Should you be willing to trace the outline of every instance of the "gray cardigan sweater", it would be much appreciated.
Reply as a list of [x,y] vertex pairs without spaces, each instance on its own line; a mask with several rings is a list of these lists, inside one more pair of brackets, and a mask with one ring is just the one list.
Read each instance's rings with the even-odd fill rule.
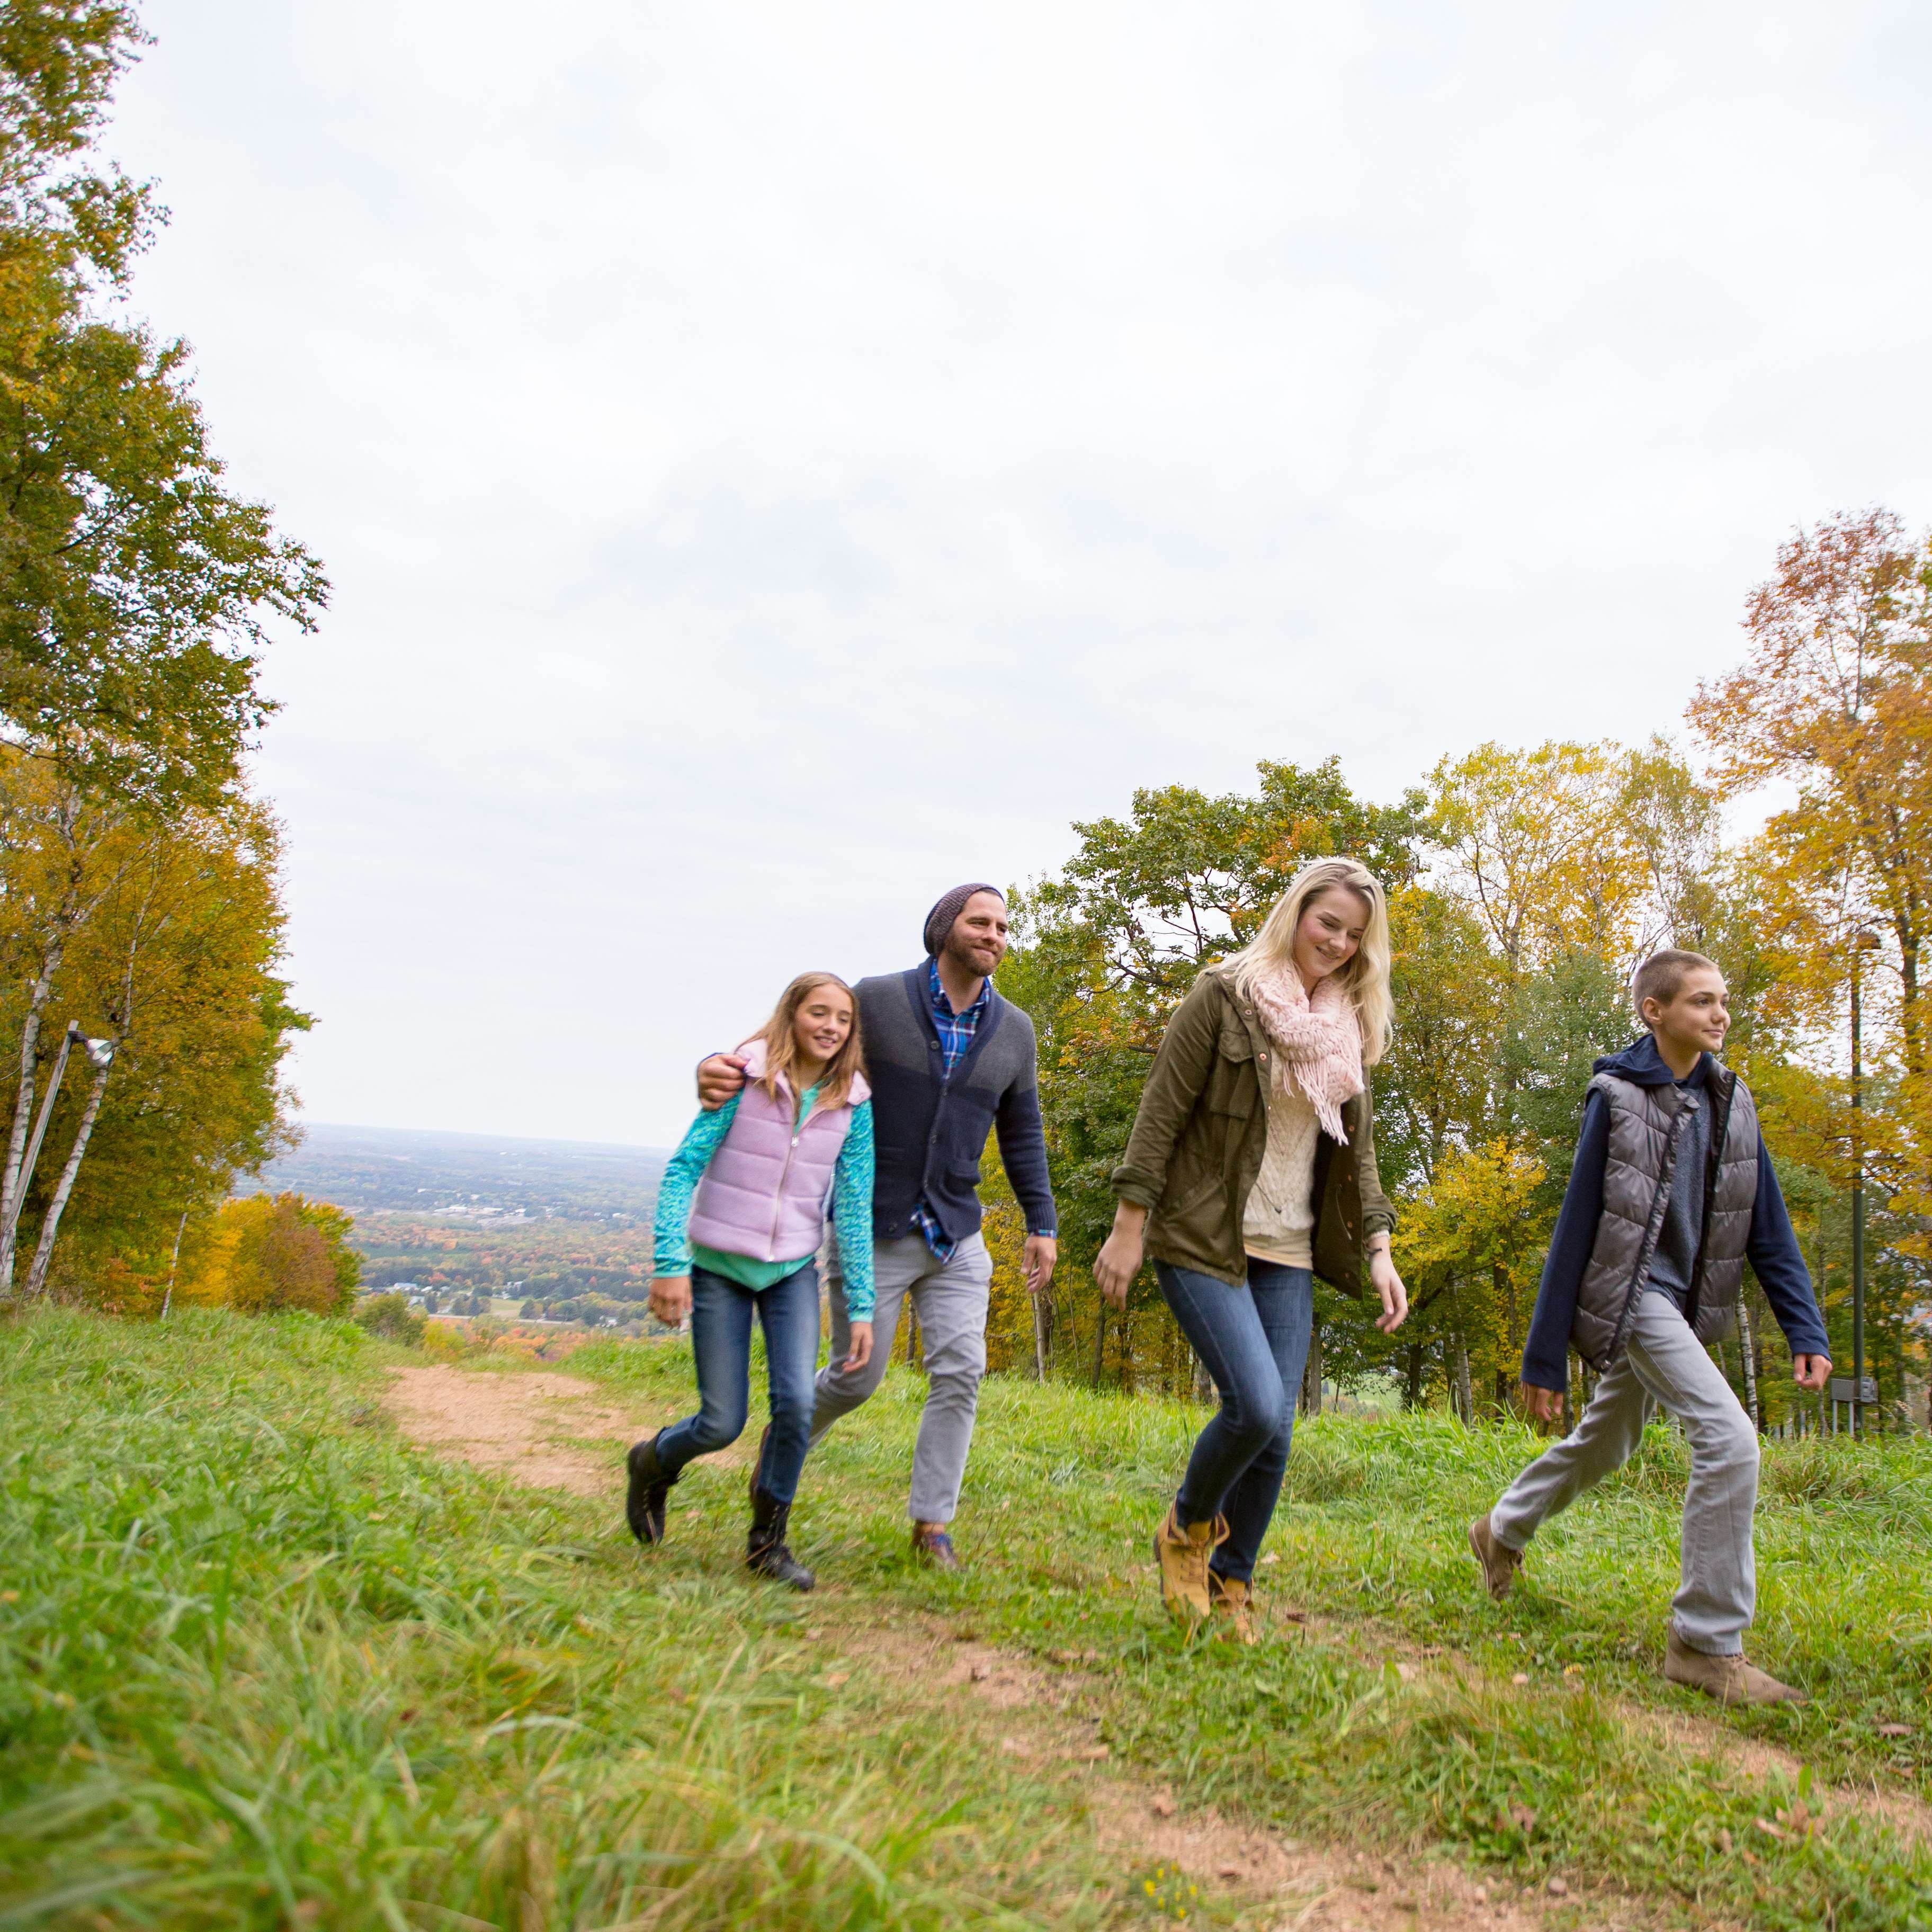
[[997,1130],[1001,1160],[1031,1232],[1051,1234],[1058,1232],[1036,1086],[1036,1037],[1029,1015],[994,992],[968,1050],[949,1078],[943,1076],[944,1054],[928,1002],[927,968],[924,963],[904,973],[866,978],[856,988],[876,1142],[874,1223],[875,1239],[894,1240],[918,1232],[914,1208],[923,1197],[949,1240],[962,1240],[980,1227],[980,1163],[989,1132]]

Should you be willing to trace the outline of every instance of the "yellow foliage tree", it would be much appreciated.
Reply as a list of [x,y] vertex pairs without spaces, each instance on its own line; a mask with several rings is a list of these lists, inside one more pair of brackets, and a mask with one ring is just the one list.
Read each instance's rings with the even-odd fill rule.
[[1436,824],[1450,856],[1452,883],[1484,922],[1513,980],[1568,951],[1588,950],[1616,959],[1635,946],[1648,896],[1646,857],[1628,810],[1628,755],[1614,746],[1554,742],[1519,752],[1488,742],[1461,758],[1442,760],[1431,775]]
[[1516,1373],[1540,1266],[1554,1216],[1537,1198],[1546,1174],[1542,1161],[1498,1138],[1470,1148],[1454,1148],[1440,1161],[1427,1186],[1407,1205],[1395,1238],[1395,1256],[1412,1289],[1418,1322],[1433,1312],[1432,1332],[1444,1338],[1454,1358],[1461,1407],[1467,1420],[1483,1389],[1492,1389],[1495,1406],[1505,1406]]
[[360,1257],[348,1244],[353,1220],[342,1209],[288,1192],[278,1196],[256,1195],[226,1201],[202,1229],[187,1254],[178,1298],[198,1305],[226,1306],[248,1314],[302,1310],[320,1315],[341,1314],[349,1309],[359,1276]]

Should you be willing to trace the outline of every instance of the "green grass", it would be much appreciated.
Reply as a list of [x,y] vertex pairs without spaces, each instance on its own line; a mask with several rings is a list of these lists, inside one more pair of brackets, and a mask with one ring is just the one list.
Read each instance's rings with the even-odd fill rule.
[[[677,1491],[670,1546],[640,1556],[608,1506],[518,1488],[401,1444],[375,1406],[386,1352],[344,1324],[196,1315],[159,1329],[49,1313],[0,1328],[8,1430],[0,1482],[0,1925],[455,1927],[1095,1925],[1146,1922],[1142,1877],[1099,1849],[1062,1774],[962,1744],[958,1698],[862,1664],[868,1631],[918,1621],[1029,1654],[1100,1726],[1121,1772],[1240,1817],[1393,1850],[1430,1846],[1528,1882],[1561,1874],[1574,1890],[1554,1922],[1599,1925],[1617,1893],[1658,1923],[1932,1928],[1932,1855],[1832,1788],[1928,1795],[1932,1456],[1922,1444],[1772,1446],[1766,1454],[1755,1657],[1813,1692],[1808,1707],[1720,1717],[1656,1676],[1675,1565],[1682,1449],[1660,1428],[1623,1477],[1550,1526],[1508,1605],[1481,1595],[1462,1532],[1535,1447],[1520,1430],[1469,1432],[1432,1417],[1305,1424],[1261,1576],[1270,1597],[1306,1605],[1316,1622],[1252,1650],[1187,1642],[1159,1618],[1145,1548],[1201,1416],[1186,1408],[1000,1379],[988,1384],[957,1538],[971,1568],[957,1579],[915,1568],[905,1553],[904,1483],[922,1383],[902,1369],[812,1460],[793,1537],[826,1587],[807,1600],[750,1584],[742,1570],[742,1471],[698,1467]],[[568,1366],[660,1406],[688,1396],[691,1362],[681,1345],[593,1343]],[[824,1626],[860,1660],[835,1684],[806,1628]],[[1758,1741],[1803,1768],[1756,1773],[1737,1748]]]

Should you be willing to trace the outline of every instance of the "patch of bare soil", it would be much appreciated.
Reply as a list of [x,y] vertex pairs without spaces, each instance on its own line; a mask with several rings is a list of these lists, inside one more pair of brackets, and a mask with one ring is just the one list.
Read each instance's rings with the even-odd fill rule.
[[[617,1480],[609,1456],[591,1444],[632,1441],[655,1426],[635,1413],[611,1406],[608,1390],[583,1378],[552,1373],[474,1373],[449,1365],[397,1369],[385,1404],[407,1439],[536,1486],[558,1488],[581,1496],[608,1498]],[[742,1442],[701,1461],[734,1467],[744,1460]]]

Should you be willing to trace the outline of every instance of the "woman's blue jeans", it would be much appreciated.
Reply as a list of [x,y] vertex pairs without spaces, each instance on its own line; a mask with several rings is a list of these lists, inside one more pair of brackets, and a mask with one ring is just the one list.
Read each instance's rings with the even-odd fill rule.
[[1296,1404],[1310,1346],[1313,1306],[1312,1273],[1250,1258],[1246,1282],[1237,1287],[1204,1274],[1157,1262],[1156,1274],[1163,1297],[1214,1382],[1222,1406],[1197,1438],[1176,1503],[1177,1520],[1184,1526],[1226,1514],[1231,1534],[1210,1563],[1217,1574],[1244,1582],[1250,1580],[1279,1496],[1291,1445]]
[[771,1428],[757,1478],[758,1486],[779,1503],[790,1504],[795,1495],[808,1445],[820,1324],[817,1267],[809,1259],[781,1281],[758,1292],[698,1266],[692,1271],[692,1333],[700,1403],[698,1412],[662,1431],[656,1444],[658,1461],[667,1474],[675,1476],[691,1460],[728,1447],[743,1432],[748,1416],[751,1334],[754,1319],[762,1324],[766,1347]]

